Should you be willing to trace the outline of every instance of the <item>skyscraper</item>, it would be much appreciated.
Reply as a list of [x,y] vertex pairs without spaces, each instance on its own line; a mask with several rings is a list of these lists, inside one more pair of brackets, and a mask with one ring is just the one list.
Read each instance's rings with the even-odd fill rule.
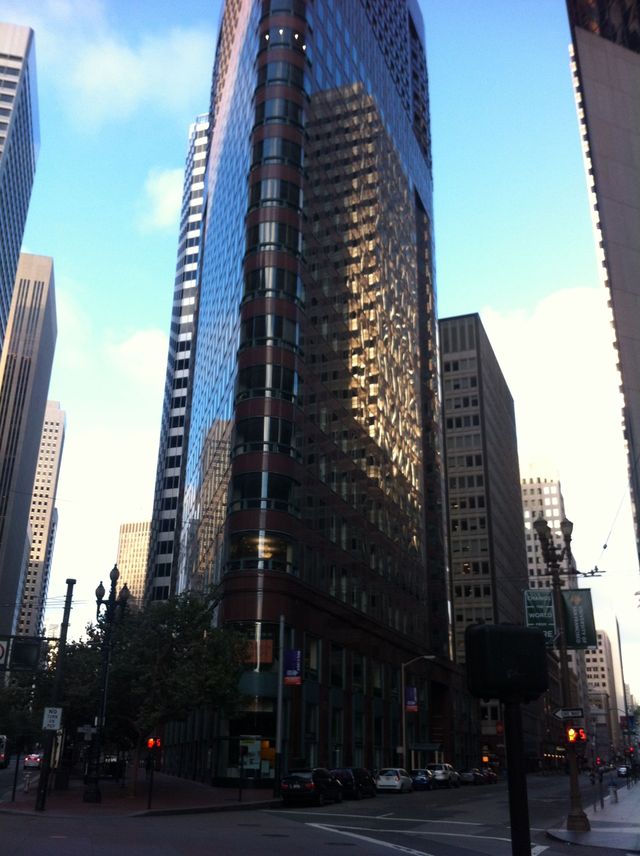
[[640,507],[640,346],[638,335],[640,324],[640,162],[638,155],[640,134],[640,0],[567,0],[572,35],[574,79],[591,202],[602,276],[607,287],[614,325],[619,368],[621,375],[624,400],[624,425],[628,454],[631,491],[635,508],[636,536],[639,548],[638,511]]
[[21,253],[4,344],[0,358],[0,634],[13,634],[16,628],[30,545],[27,541],[29,522],[29,512],[37,464],[56,338],[56,319],[54,289],[53,262],[51,258]]
[[[276,678],[282,647],[300,667],[301,691],[286,694],[286,756],[309,763],[379,765],[396,761],[405,721],[410,764],[452,751],[453,732],[441,448],[437,375],[431,167],[424,27],[415,0],[337,3],[332,0],[230,0],[225,7],[214,70],[207,183],[177,588],[221,588],[219,619],[247,635],[252,661],[240,685],[251,701],[228,726],[228,740],[220,747],[217,777],[237,776],[238,736],[251,732],[272,741],[276,733]],[[400,692],[403,677],[418,700],[419,713],[406,716]],[[273,776],[271,761],[257,774]],[[428,665],[422,655],[437,655]]]
[[[452,590],[454,656],[458,663],[465,663],[465,630],[470,623],[523,624],[523,593],[527,586],[527,567],[520,495],[520,480],[515,415],[513,399],[479,316],[475,313],[439,320],[443,392],[443,412],[449,516],[449,543]],[[482,742],[497,757],[504,758],[503,714],[499,700],[483,701],[480,709]],[[463,759],[466,766],[477,764],[478,746],[473,740],[473,734],[466,733],[467,744]],[[524,725],[527,751],[531,751],[529,722],[525,716]]]
[[148,520],[143,522],[124,523],[120,527],[117,560],[117,564],[121,578],[127,585],[134,605],[141,605],[144,595],[151,524]]
[[185,465],[185,446],[188,423],[188,400],[191,372],[191,353],[197,298],[197,274],[202,232],[204,184],[209,132],[209,119],[207,115],[198,117],[191,127],[185,168],[176,271],[162,416],[153,510],[149,540],[149,551],[145,595],[150,600],[163,600],[176,591],[176,575]]
[[30,28],[0,22],[0,349],[4,339],[35,169],[39,140],[34,34]]
[[31,531],[31,544],[27,571],[24,582],[17,634],[28,636],[42,635],[44,616],[58,517],[55,502],[64,441],[65,425],[65,414],[57,401],[47,401],[32,492],[29,519]]

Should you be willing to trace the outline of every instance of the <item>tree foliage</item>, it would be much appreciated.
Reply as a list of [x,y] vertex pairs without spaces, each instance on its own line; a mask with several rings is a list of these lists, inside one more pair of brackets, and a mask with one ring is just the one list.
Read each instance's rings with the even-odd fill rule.
[[[142,610],[130,609],[111,626],[104,746],[134,747],[168,721],[184,719],[192,710],[205,706],[231,714],[239,701],[238,683],[243,667],[246,643],[239,635],[223,628],[214,628],[212,620],[217,601],[215,597],[188,593],[169,600],[150,604]],[[87,626],[84,640],[68,643],[65,653],[61,703],[67,734],[75,734],[79,726],[93,724],[98,710],[105,640],[109,630],[102,616],[98,623]],[[4,688],[0,693],[0,721],[8,723],[15,732],[37,733],[42,719],[42,708],[51,703],[52,676],[55,665],[55,655],[48,671],[23,679],[23,685]]]

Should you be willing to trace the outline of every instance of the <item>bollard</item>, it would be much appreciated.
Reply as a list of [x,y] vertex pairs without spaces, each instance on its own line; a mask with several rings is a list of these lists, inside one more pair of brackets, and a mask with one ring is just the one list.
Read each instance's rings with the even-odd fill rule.
[[608,793],[612,803],[618,803],[618,797],[617,788],[614,784],[610,784],[608,788]]
[[31,783],[32,775],[31,773],[25,773],[23,781],[23,793],[29,793]]

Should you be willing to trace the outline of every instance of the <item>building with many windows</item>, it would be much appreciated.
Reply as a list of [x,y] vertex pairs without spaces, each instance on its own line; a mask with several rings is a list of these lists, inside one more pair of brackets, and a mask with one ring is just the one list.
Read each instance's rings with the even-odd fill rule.
[[6,332],[15,278],[33,181],[39,145],[39,137],[34,34],[30,28],[0,22],[0,349]]
[[130,605],[140,606],[144,598],[151,525],[149,521],[125,523],[120,526],[117,559],[117,564],[123,584],[126,583],[131,596]]
[[628,452],[631,491],[636,513],[636,537],[640,546],[637,514],[640,507],[640,342],[637,334],[640,324],[640,161],[637,154],[640,141],[640,0],[567,0],[572,37],[573,71],[582,143],[602,278],[607,288],[616,340],[616,349],[624,399],[624,429]]
[[[527,585],[524,533],[520,500],[520,479],[514,405],[512,397],[478,313],[439,320],[443,395],[443,413],[449,517],[449,545],[452,586],[453,635],[454,655],[458,663],[465,663],[465,629],[472,624],[523,624],[523,592]],[[498,700],[483,701],[480,707],[480,729],[486,752],[504,761],[503,712]],[[465,766],[475,766],[479,761],[476,735],[470,726],[466,735]],[[525,717],[526,738],[531,730]]]
[[28,636],[43,635],[44,617],[58,517],[55,502],[65,434],[65,414],[57,401],[47,401],[34,479],[29,518],[31,533],[31,542],[28,565],[24,582],[18,625],[18,634]]
[[597,629],[597,649],[586,653],[586,670],[589,698],[590,729],[595,739],[595,753],[607,761],[623,750],[623,737],[619,719],[626,714],[624,709],[619,709],[612,648],[609,636],[605,630]]
[[0,358],[0,634],[13,635],[16,631],[29,553],[29,515],[40,446],[57,331],[54,290],[53,262],[51,258],[22,253],[20,257],[5,339]]
[[[401,760],[403,721],[407,725],[407,764],[453,757],[453,735],[461,715],[459,674],[449,661],[448,582],[445,542],[433,262],[432,184],[424,26],[416,0],[315,0],[229,0],[225,6],[214,69],[195,344],[191,354],[191,389],[177,588],[221,592],[218,620],[246,634],[252,656],[240,685],[247,701],[240,716],[219,726],[220,738],[212,754],[203,730],[201,746],[193,748],[199,775],[221,779],[238,777],[240,735],[253,734],[262,744],[262,759],[251,776],[273,778],[279,672],[283,657],[300,665],[300,685],[284,689],[284,763],[378,766]],[[418,713],[406,713],[401,692],[402,676],[418,699]]]
[[209,116],[197,117],[190,129],[184,179],[178,249],[168,354],[153,510],[149,540],[148,566],[145,587],[145,597],[150,601],[167,599],[176,589],[178,550],[184,478],[185,451],[188,423],[188,404],[192,359],[191,353],[197,303],[197,275],[201,241],[204,203],[204,182],[209,132]]

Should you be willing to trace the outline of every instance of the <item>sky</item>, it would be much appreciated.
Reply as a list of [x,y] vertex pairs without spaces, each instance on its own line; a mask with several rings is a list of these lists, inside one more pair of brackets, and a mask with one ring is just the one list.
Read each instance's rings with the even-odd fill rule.
[[[115,562],[120,523],[149,519],[151,513],[177,242],[177,221],[189,123],[207,109],[220,6],[215,0],[3,0],[1,19],[35,28],[41,144],[23,249],[55,258],[58,339],[49,397],[60,402],[67,415],[67,431],[58,494],[59,521],[46,622],[60,622],[66,577],[76,578],[71,636],[76,639],[94,615],[94,590]],[[602,569],[607,573],[591,580],[597,624],[610,632],[615,648],[615,615],[619,618],[627,683],[640,696],[640,623],[637,610],[640,579],[634,542],[621,427],[621,407],[605,290],[599,281],[569,63],[569,32],[563,0],[537,0],[534,11],[526,0],[421,0],[427,40],[434,172],[434,216],[439,316],[479,312],[514,397],[522,471],[561,478],[567,516],[574,521],[574,551],[580,570]]]

